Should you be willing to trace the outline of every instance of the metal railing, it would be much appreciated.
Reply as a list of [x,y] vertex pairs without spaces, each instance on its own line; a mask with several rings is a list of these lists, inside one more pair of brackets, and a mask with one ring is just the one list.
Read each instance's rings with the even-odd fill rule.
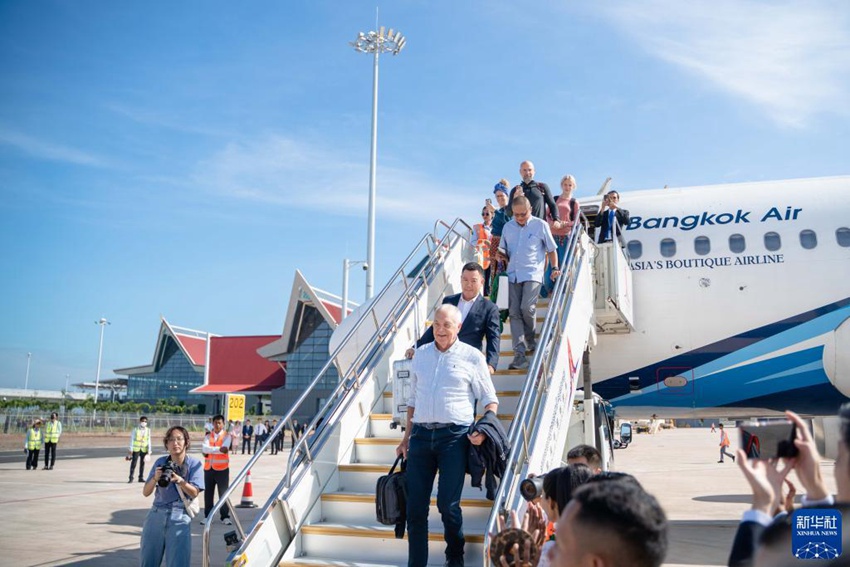
[[[315,434],[302,436],[291,449],[284,476],[258,514],[251,531],[257,526],[277,497],[285,500],[293,486],[293,475],[299,471],[302,475],[307,468],[299,465],[310,463],[325,443],[336,420],[346,412],[354,390],[358,390],[379,361],[380,355],[390,342],[389,338],[397,331],[396,323],[406,316],[409,309],[414,306],[420,291],[427,290],[445,253],[457,246],[472,246],[470,239],[471,227],[459,217],[450,225],[442,221],[436,222],[433,234],[427,234],[420,240],[383,289],[372,301],[370,308],[364,311],[330,356],[328,361],[278,424],[265,441],[239,473],[231,480],[230,485],[210,512],[209,518],[214,518],[222,506],[227,505],[231,513],[240,542],[244,542],[246,534],[236,516],[230,497],[276,436],[288,424],[291,430],[293,416],[300,413],[301,406],[320,385],[328,372],[334,367],[338,356],[368,322],[374,323],[375,331],[345,372],[340,371],[339,382],[305,430]],[[403,292],[380,323],[375,308],[400,281],[404,284]],[[212,521],[204,526],[202,537],[202,566],[210,566],[210,532]],[[420,256],[425,252],[428,260],[411,274],[407,273],[413,259]],[[446,229],[445,234],[439,239],[436,232],[441,225]],[[293,526],[295,533],[301,527]]]
[[[558,280],[550,297],[549,308],[537,343],[539,347],[535,352],[529,367],[527,378],[522,390],[514,418],[508,433],[511,449],[505,474],[501,480],[485,530],[484,564],[489,565],[489,549],[491,537],[496,531],[498,517],[502,516],[506,520],[510,510],[518,509],[520,505],[519,483],[523,480],[522,470],[529,460],[532,444],[542,432],[541,413],[554,376],[555,348],[559,346],[561,337],[565,331],[579,274],[587,250],[580,245],[584,228],[581,223],[576,223],[571,231],[567,246],[567,252],[560,266],[562,275]],[[572,402],[566,411],[571,412]]]

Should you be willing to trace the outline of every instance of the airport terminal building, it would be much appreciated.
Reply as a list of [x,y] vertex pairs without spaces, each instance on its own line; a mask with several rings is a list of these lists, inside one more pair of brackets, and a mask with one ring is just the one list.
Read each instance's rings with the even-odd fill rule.
[[[329,360],[329,344],[331,336],[341,320],[341,298],[311,286],[300,272],[296,270],[282,333],[278,335],[224,336],[173,325],[162,318],[151,363],[147,365],[116,369],[114,373],[128,377],[127,399],[137,402],[155,403],[160,399],[184,402],[187,406],[204,404],[207,414],[221,413],[226,393],[246,394],[246,406],[252,414],[284,415]],[[320,386],[304,406],[305,415],[295,415],[300,420],[308,419],[317,411],[339,379],[335,368],[331,368],[322,378]]]

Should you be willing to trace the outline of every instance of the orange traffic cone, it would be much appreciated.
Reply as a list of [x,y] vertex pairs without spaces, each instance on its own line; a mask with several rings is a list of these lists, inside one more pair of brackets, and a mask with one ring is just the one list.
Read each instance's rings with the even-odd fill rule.
[[258,506],[253,503],[253,490],[250,476],[251,474],[250,469],[246,476],[245,482],[244,484],[242,498],[240,504],[236,507],[243,508],[255,508]]

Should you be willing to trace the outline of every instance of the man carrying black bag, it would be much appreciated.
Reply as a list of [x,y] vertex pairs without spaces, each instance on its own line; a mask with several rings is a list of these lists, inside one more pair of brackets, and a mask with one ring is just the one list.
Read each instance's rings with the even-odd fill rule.
[[[392,466],[388,474],[380,477],[377,482],[376,493],[376,514],[378,522],[384,525],[395,525],[395,539],[403,539],[407,517],[406,512],[407,499],[406,476],[406,460],[399,456]],[[394,471],[401,461],[400,472]]]
[[465,542],[460,498],[465,479],[469,444],[480,445],[486,438],[482,433],[469,434],[474,420],[474,404],[476,400],[488,411],[497,412],[498,402],[484,355],[477,349],[457,340],[461,324],[461,313],[455,305],[443,304],[436,311],[433,325],[435,341],[418,348],[413,358],[405,435],[395,452],[409,460],[407,473],[408,567],[425,567],[428,563],[428,517],[432,488],[438,471],[437,506],[443,523],[446,546],[446,566],[463,567]]

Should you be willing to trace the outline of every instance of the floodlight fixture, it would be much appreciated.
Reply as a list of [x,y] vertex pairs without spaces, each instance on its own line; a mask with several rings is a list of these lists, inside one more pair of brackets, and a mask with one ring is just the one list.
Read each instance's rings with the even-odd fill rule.
[[372,54],[374,58],[373,67],[373,86],[372,119],[369,202],[368,207],[367,252],[366,264],[367,268],[366,299],[370,299],[374,295],[375,245],[375,211],[376,189],[377,147],[377,109],[379,65],[379,54],[384,53],[390,53],[394,56],[399,54],[406,42],[406,38],[398,31],[391,28],[385,34],[385,26],[380,26],[377,32],[371,30],[367,33],[359,32],[356,39],[349,44],[358,52]]

